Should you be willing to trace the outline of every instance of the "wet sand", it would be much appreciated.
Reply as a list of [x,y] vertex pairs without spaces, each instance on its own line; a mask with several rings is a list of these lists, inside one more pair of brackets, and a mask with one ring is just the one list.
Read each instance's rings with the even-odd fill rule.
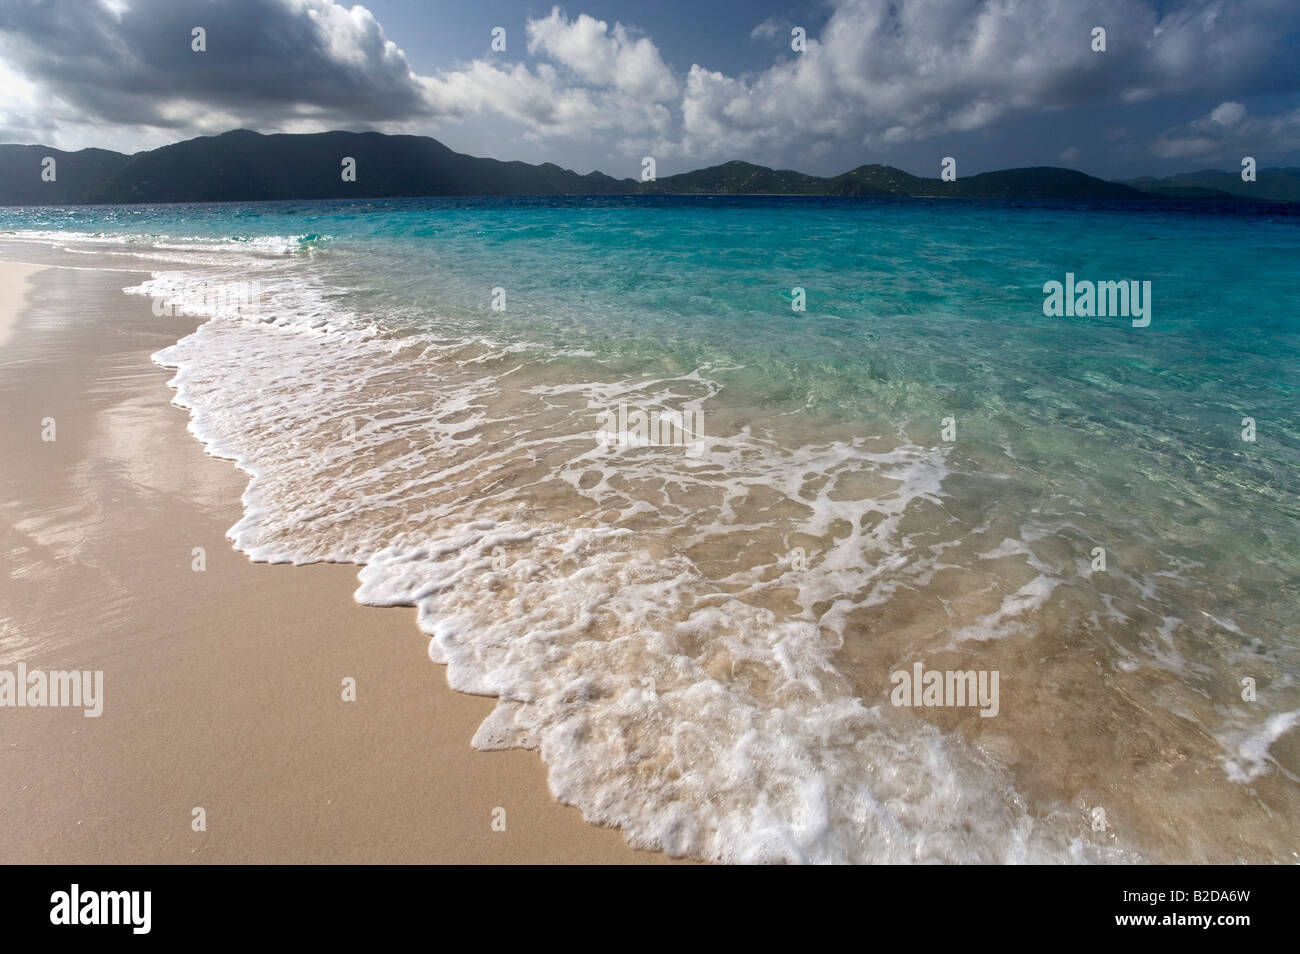
[[[195,326],[192,319],[154,318],[147,300],[120,294],[132,276],[120,272],[0,265],[0,378],[0,546],[6,569],[0,585],[0,669],[103,670],[104,714],[86,719],[81,709],[0,708],[0,862],[97,863],[570,863],[658,863],[670,858],[631,850],[617,831],[588,825],[576,809],[555,803],[547,791],[544,767],[533,751],[476,752],[469,740],[495,701],[450,691],[408,609],[377,610],[355,604],[356,567],[336,565],[295,567],[252,564],[231,548],[224,532],[238,519],[245,478],[231,463],[212,458],[186,433],[187,413],[170,405],[169,373],[148,358]],[[207,831],[193,831],[194,808],[205,810]],[[346,678],[355,679],[356,701],[343,701]],[[195,570],[195,548],[203,548],[204,570]]]

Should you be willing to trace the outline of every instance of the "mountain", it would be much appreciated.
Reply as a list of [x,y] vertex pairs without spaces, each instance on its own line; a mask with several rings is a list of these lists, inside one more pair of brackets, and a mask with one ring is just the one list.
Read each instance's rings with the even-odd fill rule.
[[[42,146],[0,145],[0,205],[63,204],[111,204],[470,195],[577,194],[621,194],[636,191],[633,179],[617,180],[598,172],[582,175],[549,163],[538,165],[466,156],[426,137],[340,132],[300,135],[263,135],[243,129],[216,136],[192,139],[130,156],[98,149],[68,153]],[[57,162],[55,182],[41,181],[41,161],[51,155]],[[356,182],[344,182],[341,175],[345,156],[356,160]]]
[[845,196],[902,195],[918,196],[927,194],[930,184],[943,185],[939,180],[929,180],[914,176],[893,167],[875,164],[861,166],[831,179],[828,194]]
[[956,194],[971,197],[1051,199],[1141,199],[1147,197],[1141,191],[1119,183],[1112,183],[1072,170],[1049,167],[1028,168],[990,172],[963,178],[949,185],[957,186]]
[[[84,149],[77,152],[67,152],[40,145],[0,145],[0,205],[74,204],[83,202],[90,188],[114,174],[132,159],[127,155],[100,149]],[[46,157],[55,159],[53,169],[54,181],[45,181],[42,177]]]
[[720,165],[657,179],[653,182],[637,183],[637,192],[655,194],[748,194],[821,195],[827,192],[824,179],[788,170],[776,170],[742,161],[731,161]]
[[[100,203],[246,201],[471,195],[558,194],[611,194],[631,191],[632,180],[620,182],[597,172],[583,176],[550,163],[539,165],[473,157],[457,153],[435,140],[426,137],[340,132],[301,135],[283,134],[265,136],[244,129],[212,137],[201,137],[140,154],[87,191],[84,201]],[[356,181],[343,181],[343,159],[355,159]]]
[[[344,132],[264,135],[246,130],[196,138],[129,156],[94,148],[70,154],[42,146],[0,145],[0,205],[251,201],[479,195],[770,194],[789,195],[1160,200],[1170,198],[1226,198],[1229,192],[1257,198],[1300,197],[1300,169],[1261,170],[1258,194],[1229,189],[1233,175],[1216,171],[1122,183],[1109,182],[1069,169],[1038,167],[983,173],[949,182],[916,176],[885,165],[865,165],[829,179],[736,161],[646,182],[594,172],[582,175],[549,162],[538,165],[467,156],[427,137]],[[42,159],[56,159],[55,182],[41,180]],[[355,181],[342,180],[345,157],[355,161]]]
[[1219,198],[1230,196],[1263,201],[1278,201],[1293,202],[1300,201],[1300,168],[1294,167],[1258,169],[1255,182],[1243,182],[1239,171],[1205,170],[1159,178],[1146,177],[1130,180],[1126,184],[1151,193],[1180,197],[1208,197]]
[[733,162],[640,184],[639,192],[678,194],[708,193],[717,194],[773,193],[810,195],[1062,199],[1151,199],[1151,195],[1128,185],[1107,182],[1077,171],[1048,167],[1023,168],[979,174],[948,182],[935,178],[918,177],[886,165],[865,165],[833,178],[820,178],[786,170],[776,171],[749,163]]
[[833,179],[829,193],[833,195],[894,195],[920,197],[1007,198],[1049,199],[1148,199],[1148,195],[1127,185],[1112,183],[1072,170],[1050,167],[1032,167],[997,171],[959,178],[951,182],[914,176],[888,166],[872,165],[860,167]]

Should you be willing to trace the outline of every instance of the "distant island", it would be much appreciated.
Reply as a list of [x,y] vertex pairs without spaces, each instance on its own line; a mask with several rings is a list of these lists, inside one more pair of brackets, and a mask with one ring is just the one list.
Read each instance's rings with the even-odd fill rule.
[[[505,195],[770,194],[774,195],[1159,200],[1182,199],[1300,201],[1300,168],[1261,168],[1255,182],[1245,184],[1236,172],[1209,171],[1112,183],[1068,168],[1041,167],[1001,170],[946,181],[916,176],[890,166],[871,164],[828,178],[736,161],[646,182],[594,172],[583,175],[550,163],[533,164],[467,156],[429,137],[342,132],[264,135],[244,129],[201,137],[130,155],[99,149],[67,152],[40,145],[0,145],[0,205],[69,205]],[[340,173],[343,156],[356,160],[356,181],[344,181]],[[41,177],[45,157],[55,159],[53,181]]]

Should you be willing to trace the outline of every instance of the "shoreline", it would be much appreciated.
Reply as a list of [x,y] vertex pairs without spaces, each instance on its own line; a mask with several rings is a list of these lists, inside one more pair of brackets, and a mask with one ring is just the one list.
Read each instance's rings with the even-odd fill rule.
[[[1168,543],[1143,529],[1180,515],[1137,495],[1099,493],[1116,475],[1098,467],[1077,476],[1083,496],[1026,521],[1061,463],[1103,459],[1097,438],[1017,403],[1025,418],[972,416],[968,442],[949,454],[933,430],[879,439],[856,423],[761,410],[766,384],[705,376],[678,390],[739,385],[711,405],[720,435],[753,421],[769,447],[745,439],[719,453],[706,473],[681,468],[673,495],[660,494],[667,458],[592,460],[584,413],[608,377],[626,387],[625,373],[521,359],[478,340],[429,357],[425,340],[384,335],[386,307],[414,304],[438,326],[439,305],[427,299],[352,300],[359,268],[373,263],[344,249],[298,259],[293,228],[275,227],[249,247],[197,237],[140,254],[129,242],[0,240],[0,253],[68,267],[35,277],[18,339],[0,354],[0,392],[14,439],[0,497],[11,567],[5,602],[26,614],[0,620],[0,697],[6,663],[80,671],[86,652],[123,647],[133,685],[105,671],[110,716],[116,685],[138,686],[129,716],[157,722],[111,733],[69,711],[66,732],[16,754],[18,818],[47,818],[46,801],[70,801],[50,840],[86,821],[68,811],[109,802],[175,811],[176,792],[129,774],[165,770],[227,802],[190,801],[242,828],[220,859],[389,859],[548,859],[546,821],[528,822],[536,854],[492,854],[496,808],[506,809],[511,836],[530,778],[638,843],[728,861],[1219,863],[1294,859],[1294,703],[1284,680],[1290,646],[1279,640],[1264,659],[1241,641],[1292,616],[1275,598],[1289,562],[1279,553],[1229,542],[1264,573],[1200,593],[1163,565],[1204,554],[1202,530]],[[899,712],[880,685],[919,661],[936,671],[998,672],[1003,695],[994,721],[958,704]],[[269,276],[258,316],[286,322],[283,334],[244,322],[153,316],[144,291],[189,313],[219,311],[208,292],[262,269]],[[1216,488],[1225,504],[1200,517],[1210,523],[1250,502],[1225,463],[1201,480],[1171,479],[1184,498]],[[910,406],[940,412],[924,333],[913,341]],[[541,750],[488,772],[470,746],[541,742]],[[446,704],[422,682],[426,642],[447,683],[470,694]],[[87,776],[76,753],[33,773],[44,752],[97,735]],[[750,821],[770,797],[789,848],[781,854]],[[1264,711],[1235,704],[1235,672],[1248,671],[1268,693]],[[824,553],[812,574],[790,574],[781,550],[792,542]],[[1079,558],[1096,539],[1110,541],[1117,573],[1102,577]],[[1203,431],[1177,412],[1158,420],[1194,448],[1206,444]],[[359,605],[421,605],[415,644],[411,616],[358,614]],[[826,616],[810,600],[832,594],[849,607]],[[1153,472],[1146,460],[1120,473],[1136,486]],[[671,827],[673,812],[697,813],[700,829]],[[656,379],[634,391],[650,407],[664,386]],[[828,514],[875,536],[835,534]],[[340,700],[340,679],[356,679],[359,703]],[[669,860],[629,853],[615,831],[616,860]],[[737,598],[713,591],[739,580],[755,587]],[[46,418],[59,421],[56,444],[37,437]],[[1086,408],[1076,379],[1060,399]],[[374,660],[356,638],[386,641]],[[704,527],[679,550],[678,527]],[[378,317],[377,336],[351,334]],[[1204,358],[1174,364],[1203,374]],[[1055,380],[1025,379],[1054,395]],[[412,853],[409,831],[431,842]],[[34,773],[42,791],[24,803]]]
[[19,323],[24,300],[29,286],[29,279],[35,274],[44,270],[47,266],[5,262],[0,264],[5,271],[1,280],[4,294],[0,294],[0,349],[8,343]]
[[[78,709],[18,708],[0,710],[10,729],[0,753],[0,796],[10,808],[0,834],[0,859],[12,863],[419,863],[663,863],[673,858],[630,848],[618,830],[594,826],[550,795],[543,762],[532,751],[479,752],[469,741],[496,701],[455,692],[430,662],[411,608],[382,610],[355,603],[356,565],[256,565],[232,548],[224,533],[238,517],[247,476],[229,461],[211,457],[186,429],[188,414],[171,403],[170,373],[149,358],[199,325],[199,319],[153,318],[148,300],[121,294],[124,279],[117,271],[0,264],[0,308],[15,315],[7,344],[0,352],[3,451],[12,465],[0,477],[0,511],[10,571],[0,585],[11,616],[0,621],[0,668],[103,671],[103,715],[86,719]],[[344,678],[356,680],[356,702],[342,701]],[[55,419],[55,441],[41,440],[45,419]],[[192,830],[195,808],[203,808],[207,831]],[[498,808],[505,808],[505,831],[493,830]]]

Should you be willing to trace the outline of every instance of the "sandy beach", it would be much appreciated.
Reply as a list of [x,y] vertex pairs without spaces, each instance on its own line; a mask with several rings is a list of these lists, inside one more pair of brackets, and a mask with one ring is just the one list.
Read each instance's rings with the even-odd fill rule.
[[[0,669],[103,670],[103,715],[86,719],[81,709],[7,708],[0,712],[0,861],[11,863],[277,863],[562,862],[657,863],[669,858],[628,848],[619,832],[586,824],[579,811],[551,799],[541,761],[531,751],[477,752],[470,738],[494,702],[450,691],[408,609],[377,610],[355,604],[356,567],[339,565],[296,567],[252,564],[226,541],[247,478],[229,462],[210,458],[186,431],[187,413],[170,404],[169,374],[149,357],[195,327],[192,319],[154,318],[147,299],[124,296],[120,289],[139,280],[123,272],[0,264],[0,532],[6,570],[0,586]],[[191,827],[196,807],[206,814],[206,832]],[[343,701],[343,683],[355,679],[356,701]],[[195,548],[202,548],[205,568],[195,570]]]

